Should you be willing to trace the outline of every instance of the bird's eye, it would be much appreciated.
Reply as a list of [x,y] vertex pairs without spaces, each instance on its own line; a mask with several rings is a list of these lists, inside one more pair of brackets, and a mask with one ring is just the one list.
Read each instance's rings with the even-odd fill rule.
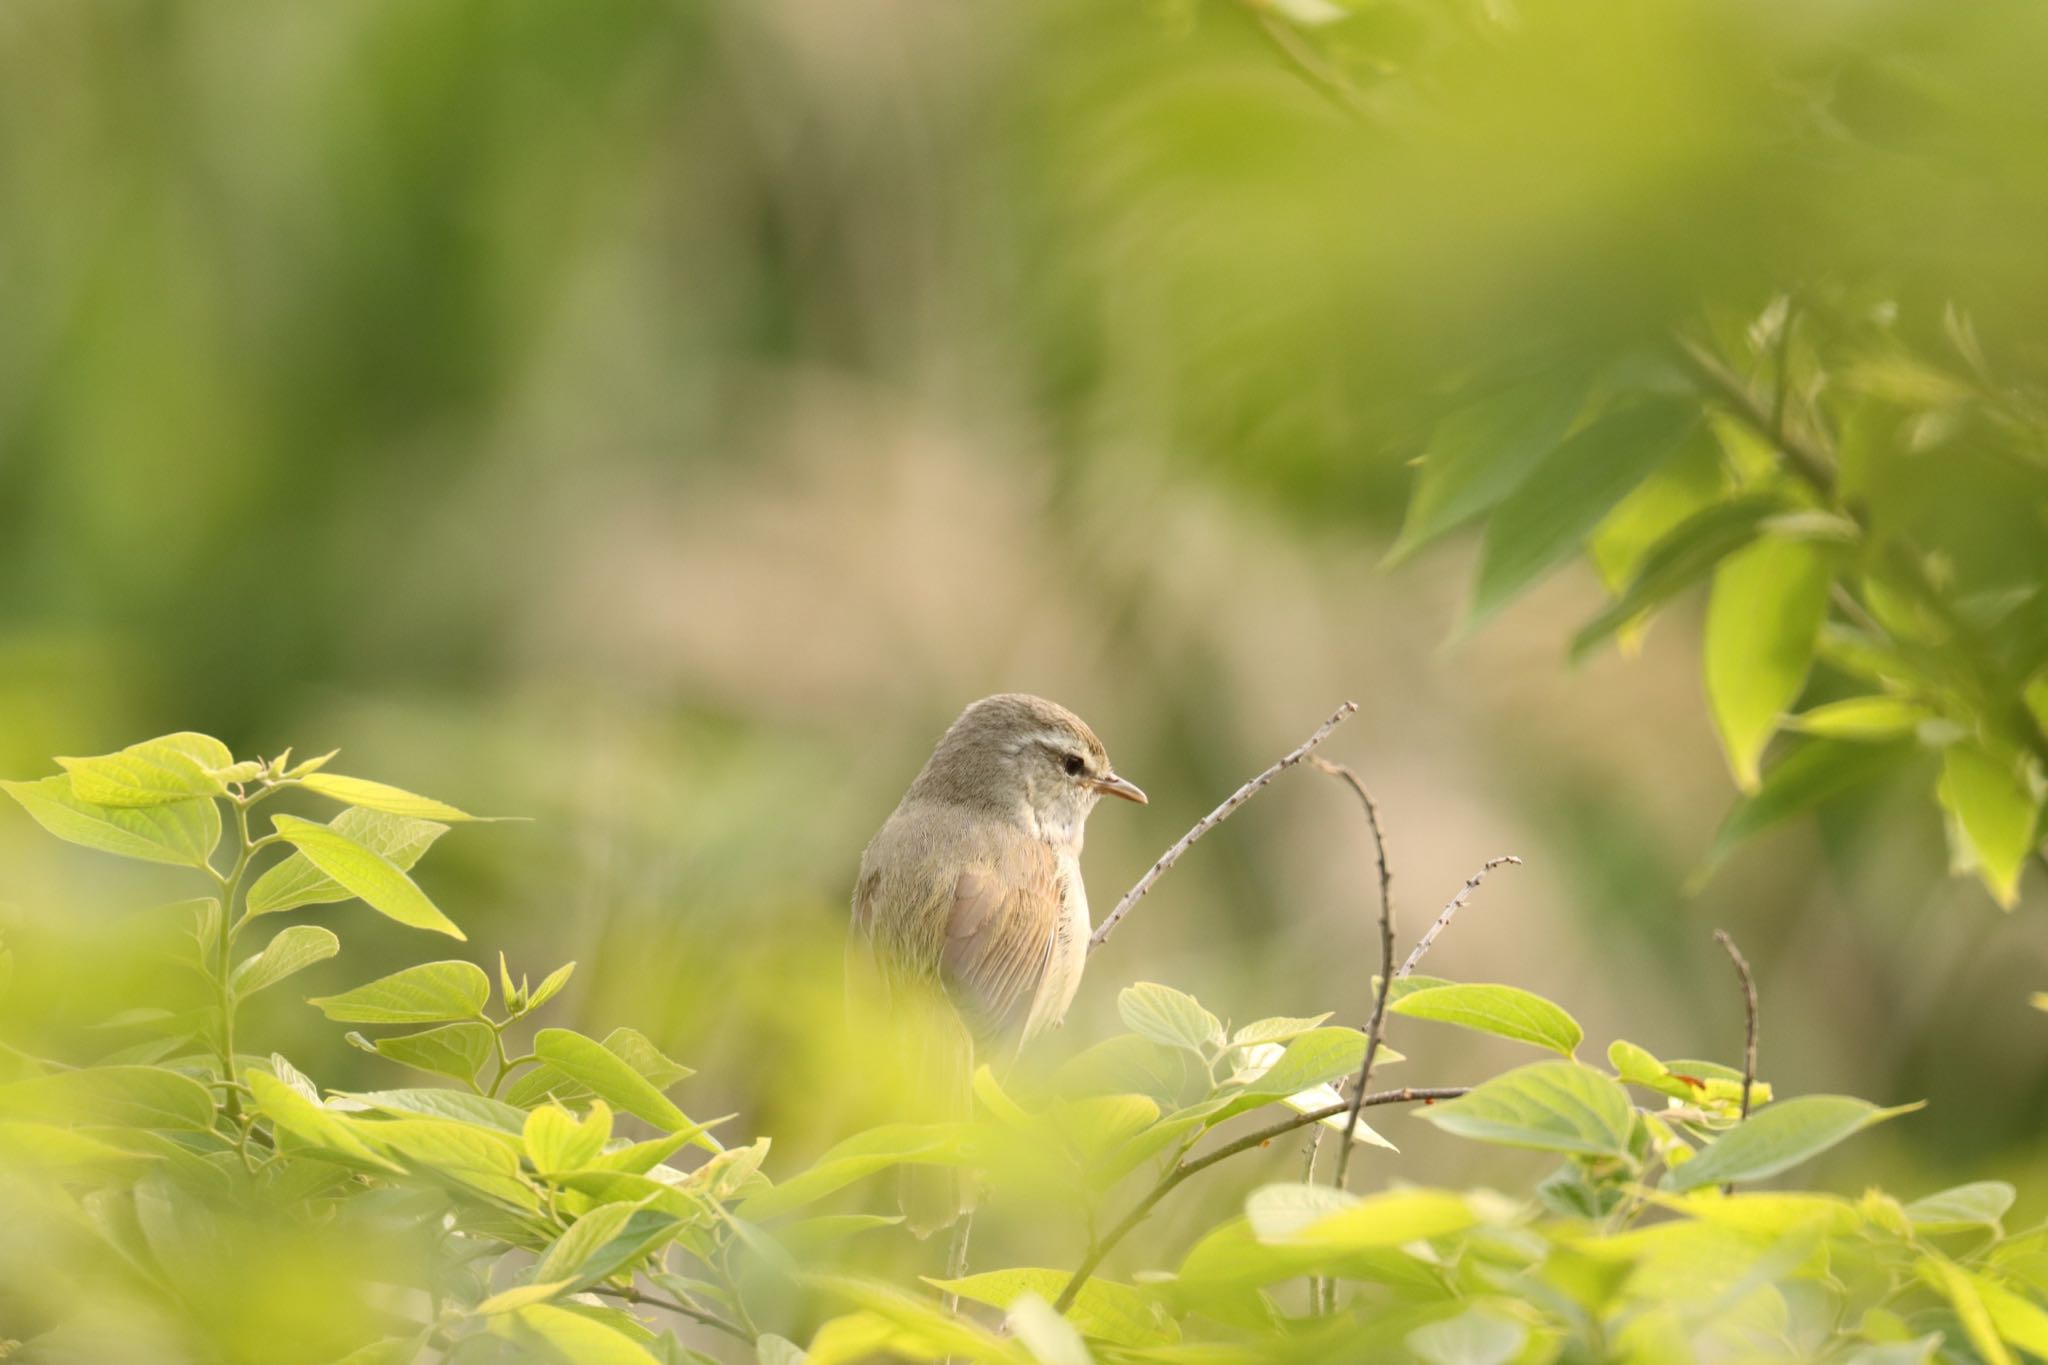
[[1086,767],[1085,761],[1078,755],[1069,753],[1063,760],[1063,767],[1066,774],[1071,777],[1078,777],[1082,775]]

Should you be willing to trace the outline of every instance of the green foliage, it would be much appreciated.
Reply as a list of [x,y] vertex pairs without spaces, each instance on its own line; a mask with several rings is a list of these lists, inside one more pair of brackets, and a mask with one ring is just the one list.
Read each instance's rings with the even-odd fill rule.
[[[1183,1250],[1149,1231],[1151,1209],[1208,1168],[1318,1122],[1341,1129],[1367,1039],[1318,1015],[1258,1019],[1235,1029],[1187,993],[1143,982],[1119,997],[1126,1032],[1090,1046],[1040,1086],[1011,1090],[984,1065],[971,1122],[883,1123],[777,1174],[769,1140],[722,1145],[667,1094],[691,1074],[640,1032],[538,1027],[520,1052],[506,1046],[569,980],[570,965],[531,982],[462,960],[427,961],[309,1002],[331,1022],[401,1030],[354,1043],[378,1059],[452,1084],[364,1091],[325,1089],[281,1056],[251,1057],[235,1043],[239,1004],[342,949],[327,927],[295,922],[237,960],[250,921],[356,895],[384,902],[436,838],[453,809],[351,779],[344,791],[405,807],[319,824],[280,814],[274,835],[251,836],[247,809],[310,784],[279,762],[238,762],[199,736],[152,742],[10,790],[53,832],[138,829],[121,816],[225,804],[229,865],[192,868],[216,893],[186,904],[214,1002],[199,1017],[151,1006],[125,1021],[165,1036],[164,1062],[75,1065],[20,1055],[0,1089],[0,1184],[98,1238],[106,1275],[173,1332],[249,1360],[190,1286],[235,1227],[295,1228],[328,1249],[368,1239],[391,1251],[371,1269],[335,1266],[320,1283],[341,1324],[325,1358],[667,1362],[745,1350],[771,1362],[954,1358],[1047,1365],[1094,1361],[1409,1359],[1426,1362],[1723,1356],[1770,1352],[1789,1339],[1818,1359],[1922,1358],[1934,1343],[1955,1358],[2003,1361],[2048,1344],[2048,1228],[2007,1233],[2014,1187],[1986,1180],[1900,1203],[1886,1196],[1723,1191],[1790,1171],[1871,1125],[1912,1111],[1834,1095],[1774,1099],[1768,1083],[1712,1061],[1665,1061],[1622,1039],[1606,1049],[1611,1073],[1576,1059],[1584,1031],[1561,1007],[1517,987],[1408,976],[1390,996],[1390,1019],[1447,1023],[1559,1053],[1465,1088],[1381,1092],[1450,1138],[1553,1153],[1563,1163],[1529,1195],[1397,1187],[1362,1196],[1319,1183],[1263,1184]],[[993,1217],[1074,1218],[1090,1247],[1084,1268],[1036,1264],[919,1280],[845,1274],[842,1247],[899,1221],[870,1211],[874,1176],[928,1162],[969,1167]],[[1132,1264],[1121,1278],[1098,1272],[1111,1254]],[[1366,1123],[1357,1140],[1390,1145]]]

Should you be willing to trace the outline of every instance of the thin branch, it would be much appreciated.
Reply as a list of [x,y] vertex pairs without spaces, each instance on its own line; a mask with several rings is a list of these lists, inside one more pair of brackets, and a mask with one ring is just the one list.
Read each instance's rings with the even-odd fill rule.
[[621,1289],[603,1285],[591,1286],[587,1292],[620,1299],[627,1302],[672,1312],[751,1344],[754,1338],[734,1324],[712,1313],[675,1300],[644,1292],[636,1287]]
[[[1083,1287],[1110,1252],[1177,1186],[1201,1171],[1229,1157],[1265,1145],[1289,1132],[1350,1111],[1354,1102],[1346,1100],[1314,1110],[1302,1112],[1237,1139],[1193,1160],[1177,1163],[1109,1233],[1094,1243],[1055,1301],[1054,1310],[1063,1313],[1071,1307]],[[1428,1103],[1457,1098],[1467,1093],[1469,1087],[1443,1087],[1435,1088],[1407,1088],[1364,1096],[1363,1107],[1400,1103]]]
[[1313,761],[1319,769],[1349,785],[1361,803],[1374,842],[1379,882],[1381,964],[1377,997],[1367,1025],[1367,1043],[1360,1069],[1353,1083],[1353,1094],[1343,1131],[1343,1143],[1338,1154],[1333,1184],[1340,1189],[1345,1188],[1361,1106],[1380,1045],[1386,1006],[1393,974],[1393,958],[1396,932],[1391,890],[1391,876],[1384,834],[1375,802],[1363,784],[1350,769],[1317,757]]
[[1336,726],[1358,709],[1355,702],[1345,701],[1306,741],[1235,791],[1170,847],[1123,897],[1090,937],[1089,948],[1091,952],[1104,944],[1119,923],[1152,886],[1195,842],[1288,768],[1300,762],[1333,731]]
[[[1749,964],[1728,933],[1716,928],[1714,938],[1725,950],[1733,963],[1744,996],[1746,1024],[1744,1064],[1740,1111],[1743,1120],[1749,1116],[1756,1069],[1758,1033],[1758,998]],[[1734,1182],[1726,1182],[1721,1187],[1723,1195],[1733,1194]]]
[[1491,871],[1503,865],[1522,865],[1522,859],[1514,855],[1504,855],[1487,861],[1467,880],[1425,932],[1395,975],[1401,979],[1410,976],[1439,936]]
[[1775,443],[1797,475],[1823,497],[1832,501],[1835,493],[1835,471],[1832,459],[1822,446],[1791,430],[1780,431],[1772,413],[1753,393],[1747,383],[1706,350],[1682,335],[1673,335],[1673,351],[1688,370],[1710,390],[1732,406],[1742,420],[1761,435]]

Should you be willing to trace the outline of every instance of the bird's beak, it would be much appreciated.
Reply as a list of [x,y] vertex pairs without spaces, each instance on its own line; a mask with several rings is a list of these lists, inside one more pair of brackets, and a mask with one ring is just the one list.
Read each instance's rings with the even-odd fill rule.
[[1091,784],[1098,792],[1119,797],[1141,805],[1148,804],[1148,799],[1144,791],[1134,784],[1112,772],[1108,777],[1093,780]]

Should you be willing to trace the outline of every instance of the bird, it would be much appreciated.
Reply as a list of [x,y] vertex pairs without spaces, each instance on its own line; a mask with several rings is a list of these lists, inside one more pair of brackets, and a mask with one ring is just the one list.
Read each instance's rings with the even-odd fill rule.
[[[1117,773],[1096,733],[1075,712],[1038,696],[1006,692],[974,701],[954,720],[862,856],[852,902],[848,975],[880,987],[908,1085],[922,1111],[936,1118],[964,1119],[971,1110],[971,1078],[981,1061],[1004,1067],[1027,1042],[1060,1024],[1080,984],[1092,928],[1080,863],[1087,817],[1105,794],[1146,805],[1146,793]],[[907,1165],[899,1178],[905,1225],[920,1239],[953,1224],[972,1209],[973,1189],[959,1171],[943,1165]]]

